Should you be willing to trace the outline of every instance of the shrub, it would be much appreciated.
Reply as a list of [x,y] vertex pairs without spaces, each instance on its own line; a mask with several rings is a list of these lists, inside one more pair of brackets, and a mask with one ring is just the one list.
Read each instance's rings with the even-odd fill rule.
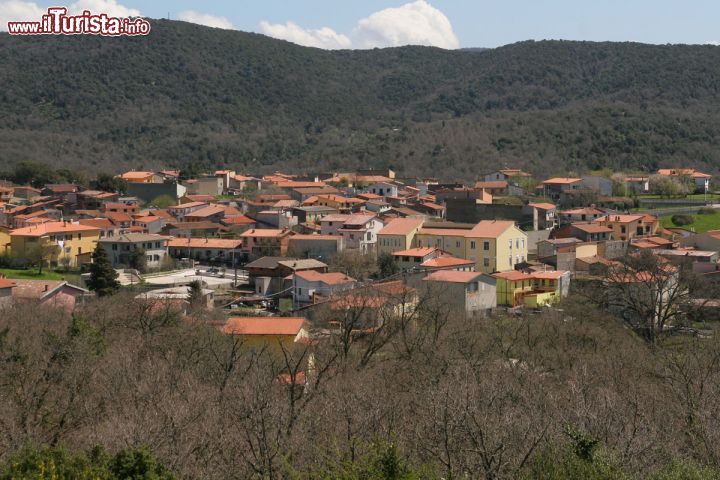
[[692,215],[680,214],[676,214],[671,217],[672,222],[677,226],[682,226],[689,225],[694,223],[694,218]]

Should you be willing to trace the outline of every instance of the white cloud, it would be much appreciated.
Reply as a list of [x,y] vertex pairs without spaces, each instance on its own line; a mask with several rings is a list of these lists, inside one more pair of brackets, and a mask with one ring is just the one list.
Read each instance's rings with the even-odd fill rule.
[[351,47],[351,40],[345,35],[339,34],[329,27],[324,27],[320,29],[304,29],[291,21],[284,24],[272,24],[264,21],[260,23],[260,28],[263,33],[269,36],[289,41],[301,45],[329,49],[342,49]]
[[720,46],[720,41],[706,41],[705,44],[707,45]]
[[68,9],[71,14],[80,14],[84,11],[87,10],[94,14],[100,14],[104,13],[111,17],[135,17],[140,16],[140,11],[136,9],[126,7],[120,4],[118,4],[116,0],[79,0],[70,5]]
[[221,29],[234,29],[233,24],[226,17],[212,15],[190,10],[182,11],[177,14],[177,19],[184,21]]
[[448,18],[438,9],[429,4],[426,0],[418,0],[395,8],[386,8],[358,21],[356,26],[350,35],[341,34],[328,27],[317,29],[306,29],[292,22],[284,24],[272,24],[268,22],[260,22],[260,29],[264,34],[277,38],[287,40],[302,45],[329,49],[344,48],[364,48],[387,47],[407,45],[423,45],[451,49],[459,48],[459,41]]
[[0,31],[5,31],[7,28],[7,23],[17,21],[39,21],[42,15],[46,13],[46,9],[40,7],[36,4],[37,3],[17,0],[8,0],[4,1],[0,1]]
[[377,12],[359,21],[354,33],[358,47],[363,48],[409,45],[421,45],[434,46],[447,49],[455,49],[459,47],[459,41],[448,18],[439,10],[432,6],[426,0],[418,0],[395,8],[388,8]]

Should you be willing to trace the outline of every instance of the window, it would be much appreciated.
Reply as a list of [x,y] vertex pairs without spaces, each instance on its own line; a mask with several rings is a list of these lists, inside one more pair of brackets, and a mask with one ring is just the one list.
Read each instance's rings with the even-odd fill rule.
[[623,224],[623,226],[621,226],[621,233],[625,233],[626,232],[626,228]]
[[153,258],[152,255],[147,255],[146,258],[147,261],[150,262],[154,259]]
[[483,250],[485,251],[489,251],[490,249],[490,242],[488,241],[484,241],[483,244]]
[[476,240],[475,242],[474,240],[470,242],[470,248],[472,249],[476,249]]
[[456,248],[460,248],[461,246],[461,241],[457,240],[456,243]]
[[512,239],[508,240],[508,248],[511,249],[512,249],[512,245],[513,245]]
[[512,260],[512,256],[509,256],[508,259],[508,263],[511,267],[513,263]]
[[520,239],[516,239],[515,245],[517,246],[515,247],[519,249],[520,247]]
[[521,248],[524,249],[525,247],[525,243],[524,239],[525,238],[521,239]]
[[118,249],[118,245],[114,243],[113,245],[112,243],[112,247],[111,247],[113,251],[117,251]]
[[82,238],[82,234],[80,233],[78,233],[78,240],[81,240]]
[[489,267],[490,265],[490,259],[488,257],[484,257],[483,260],[483,266],[485,267]]

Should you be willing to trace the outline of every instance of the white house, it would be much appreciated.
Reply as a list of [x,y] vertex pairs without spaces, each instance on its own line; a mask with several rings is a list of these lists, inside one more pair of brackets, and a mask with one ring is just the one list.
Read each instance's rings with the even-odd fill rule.
[[324,273],[318,272],[314,270],[296,271],[293,276],[293,290],[295,301],[300,304],[307,304],[314,303],[316,296],[329,297],[338,292],[351,289],[357,283],[356,280],[340,272]]
[[146,265],[149,268],[157,268],[161,266],[168,254],[168,237],[154,234],[132,233],[128,233],[112,237],[100,239],[99,243],[106,251],[109,259],[114,267],[122,265],[129,266],[134,252],[141,252],[145,255]]

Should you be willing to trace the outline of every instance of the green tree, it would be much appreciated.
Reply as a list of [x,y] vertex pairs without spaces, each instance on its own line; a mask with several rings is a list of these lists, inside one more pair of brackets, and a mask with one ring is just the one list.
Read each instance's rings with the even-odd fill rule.
[[129,267],[136,270],[140,271],[141,273],[147,271],[147,262],[146,251],[143,249],[137,249],[130,252],[129,257]]
[[152,200],[150,203],[154,207],[162,209],[172,206],[176,205],[177,202],[169,195],[160,195]]
[[117,280],[118,274],[112,267],[105,250],[101,245],[98,245],[92,255],[93,262],[90,266],[90,278],[87,283],[90,290],[95,292],[100,297],[114,294],[119,289],[120,285]]
[[394,256],[386,252],[383,252],[378,255],[377,260],[378,272],[379,278],[386,278],[391,276],[399,272],[399,268],[396,262]]
[[195,280],[191,282],[190,281],[189,285],[188,297],[187,299],[190,305],[191,311],[196,312],[200,311],[204,308],[204,304],[202,288],[202,284],[200,280]]
[[121,178],[115,177],[109,174],[101,173],[97,177],[93,184],[94,188],[98,190],[109,192],[116,192],[122,194],[126,193],[127,189],[127,182]]
[[27,248],[25,252],[25,257],[31,265],[38,268],[38,275],[42,275],[43,269],[52,258],[58,253],[59,247],[52,243],[45,243],[40,240],[38,240]]

